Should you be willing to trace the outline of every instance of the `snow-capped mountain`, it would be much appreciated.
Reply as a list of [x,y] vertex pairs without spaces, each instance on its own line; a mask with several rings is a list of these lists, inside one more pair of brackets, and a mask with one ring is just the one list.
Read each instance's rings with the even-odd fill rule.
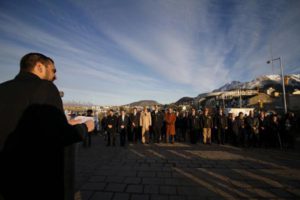
[[237,81],[233,81],[229,83],[227,83],[218,89],[213,90],[213,92],[226,91],[235,90],[236,88],[240,88],[242,87],[244,83]]
[[[227,91],[239,89],[262,89],[270,87],[280,88],[281,86],[281,76],[279,75],[266,75],[258,77],[257,78],[249,82],[245,82],[233,81],[224,85],[218,89],[214,90],[213,92]],[[287,87],[291,88],[289,89],[296,88],[300,88],[300,74],[294,74],[290,75],[285,76],[289,79]]]

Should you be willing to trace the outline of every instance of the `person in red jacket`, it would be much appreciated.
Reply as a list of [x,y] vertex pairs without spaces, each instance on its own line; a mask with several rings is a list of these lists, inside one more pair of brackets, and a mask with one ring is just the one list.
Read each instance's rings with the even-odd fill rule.
[[168,144],[170,135],[171,137],[172,145],[174,142],[174,138],[176,133],[175,131],[175,127],[176,117],[175,113],[174,113],[172,108],[169,108],[167,113],[165,114],[166,130],[166,141]]

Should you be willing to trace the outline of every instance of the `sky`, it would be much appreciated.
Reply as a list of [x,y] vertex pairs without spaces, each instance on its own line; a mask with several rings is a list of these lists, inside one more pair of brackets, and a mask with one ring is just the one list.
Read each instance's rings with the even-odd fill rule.
[[22,56],[30,52],[39,52],[51,57],[55,62],[57,70],[57,79],[55,83],[60,91],[64,91],[63,102],[74,101],[84,103],[92,103],[98,105],[122,105],[141,100],[155,100],[163,104],[172,103],[185,96],[194,97],[201,93],[212,91],[231,81],[250,81],[259,75],[280,74],[279,62],[275,61],[273,67],[265,62],[270,59],[281,57],[285,74],[300,74],[300,1],[296,0],[154,0],[53,0],[49,1],[41,0],[0,0],[0,83],[14,78],[19,71],[19,62]]

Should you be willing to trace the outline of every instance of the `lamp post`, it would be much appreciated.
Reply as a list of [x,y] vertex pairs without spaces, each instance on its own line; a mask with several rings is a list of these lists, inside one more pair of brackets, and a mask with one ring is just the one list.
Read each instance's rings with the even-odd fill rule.
[[278,60],[279,60],[280,63],[281,73],[282,84],[283,94],[284,110],[285,114],[287,113],[287,108],[286,97],[285,86],[283,73],[283,69],[281,57],[277,57],[279,58],[269,60],[268,62],[267,60],[267,64],[268,64],[272,63],[273,65],[273,61]]

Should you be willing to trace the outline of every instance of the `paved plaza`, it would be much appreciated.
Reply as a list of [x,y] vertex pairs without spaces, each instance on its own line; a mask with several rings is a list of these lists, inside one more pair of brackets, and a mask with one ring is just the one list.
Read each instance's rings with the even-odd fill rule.
[[300,153],[270,149],[244,149],[233,147],[229,145],[221,146],[215,144],[211,145],[198,144],[194,145],[187,143],[166,144],[162,143],[145,145],[139,144],[129,145],[125,147],[115,146],[106,147],[103,136],[98,135],[92,137],[92,148],[86,148],[79,146],[76,158],[76,200],[167,200],[232,199],[300,199]]

